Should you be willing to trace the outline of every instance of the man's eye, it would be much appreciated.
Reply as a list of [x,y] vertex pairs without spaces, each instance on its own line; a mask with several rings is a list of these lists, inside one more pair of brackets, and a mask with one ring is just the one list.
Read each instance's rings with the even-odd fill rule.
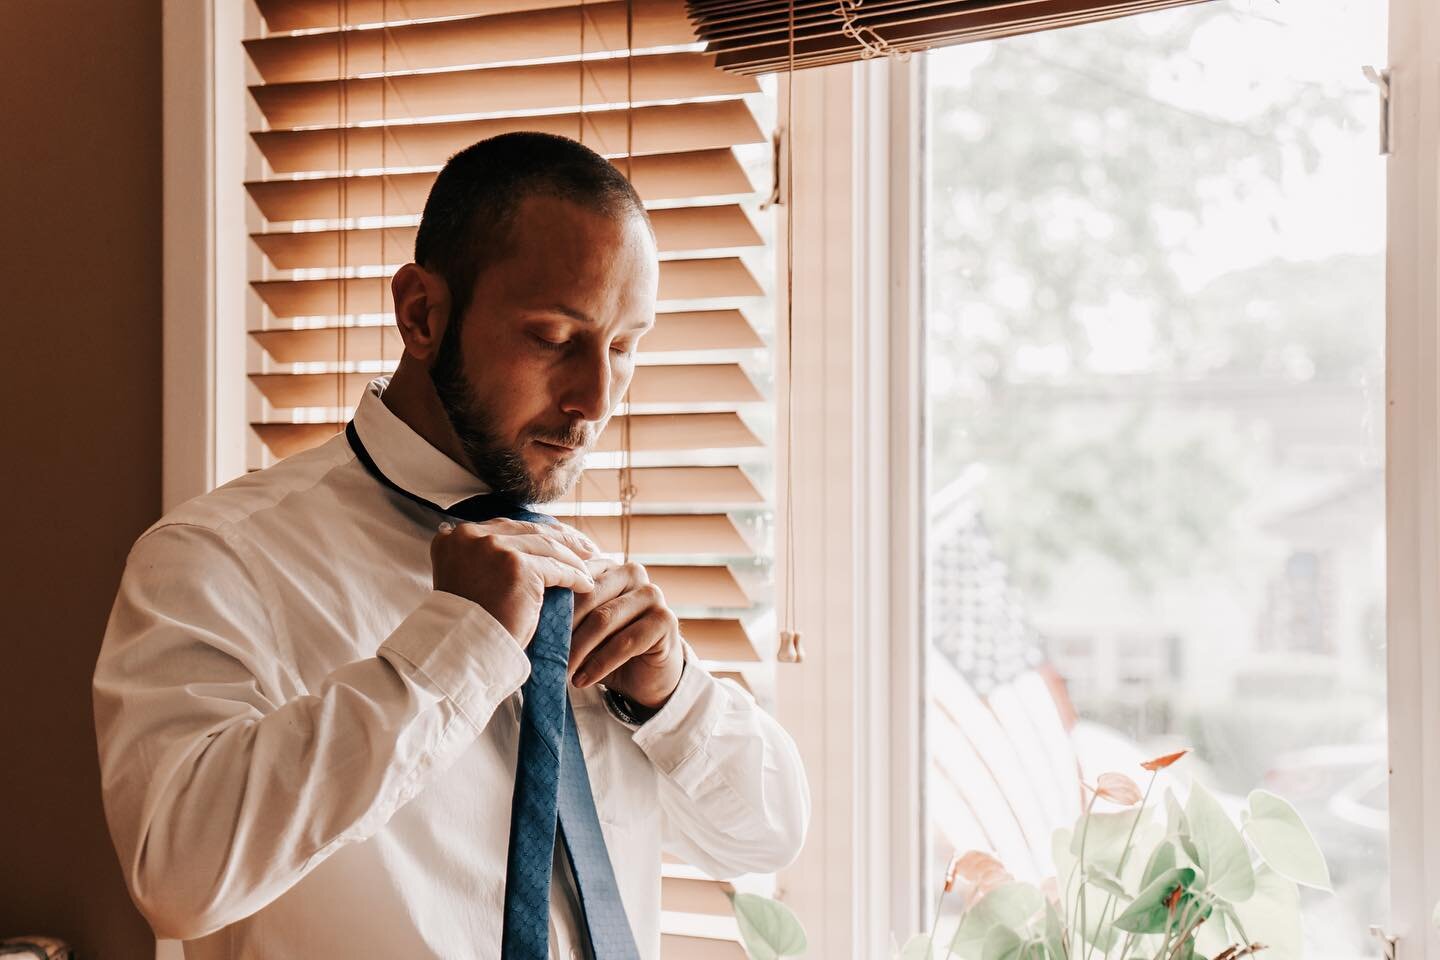
[[543,349],[554,350],[563,350],[567,345],[569,341],[553,341],[537,335],[532,335],[532,339]]
[[633,345],[617,343],[611,346],[612,353],[627,354],[632,353]]

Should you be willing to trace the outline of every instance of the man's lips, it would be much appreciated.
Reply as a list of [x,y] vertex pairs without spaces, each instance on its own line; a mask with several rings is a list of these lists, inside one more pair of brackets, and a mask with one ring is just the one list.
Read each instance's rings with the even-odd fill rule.
[[535,442],[542,446],[561,451],[568,452],[574,452],[582,447],[584,444],[571,444],[548,440],[544,440],[536,438]]

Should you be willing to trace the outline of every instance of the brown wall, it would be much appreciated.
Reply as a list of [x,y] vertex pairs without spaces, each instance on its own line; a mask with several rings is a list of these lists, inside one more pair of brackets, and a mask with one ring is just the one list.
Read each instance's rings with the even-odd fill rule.
[[128,899],[104,823],[98,792],[89,682],[108,610],[128,546],[160,508],[161,244],[161,69],[160,0],[16,0],[4,3],[0,33],[0,324],[4,353],[0,384],[0,544],[0,670],[0,936],[43,931],[69,940],[85,958],[153,958],[153,938]]

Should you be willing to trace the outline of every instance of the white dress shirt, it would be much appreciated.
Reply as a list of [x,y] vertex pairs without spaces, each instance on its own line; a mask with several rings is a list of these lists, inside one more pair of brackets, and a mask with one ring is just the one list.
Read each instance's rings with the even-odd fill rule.
[[[440,516],[382,487],[339,437],[179,507],[143,535],[130,554],[94,676],[95,713],[106,815],[133,898],[159,936],[185,939],[187,958],[498,957],[521,687],[530,669],[521,645],[478,604],[432,588],[429,546]],[[779,869],[798,854],[810,810],[804,774],[793,741],[739,686],[715,679],[688,655],[679,687],[658,714],[637,729],[612,715],[596,687],[571,692],[602,828],[642,958],[658,957],[662,849],[718,877]],[[385,381],[373,383],[356,412],[356,430],[380,469],[399,486],[444,507],[486,490],[481,482],[417,435],[379,400]],[[551,908],[552,958],[586,956],[569,875],[557,869]]]

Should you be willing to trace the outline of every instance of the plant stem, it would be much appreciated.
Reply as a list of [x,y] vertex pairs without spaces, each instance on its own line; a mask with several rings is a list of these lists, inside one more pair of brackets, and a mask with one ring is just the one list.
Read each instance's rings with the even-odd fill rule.
[[[927,939],[927,957],[932,957],[934,949],[934,938],[937,931],[942,907],[948,891],[943,884],[938,898],[932,922],[932,926]],[[953,939],[952,937],[951,948],[953,951]],[[948,960],[950,954],[948,951],[946,956]]]
[[[1120,880],[1139,824],[1145,812],[1150,793],[1158,776],[1158,770],[1152,772],[1140,805],[1126,838],[1117,866],[1116,879]],[[1110,912],[1115,903],[1115,897],[1113,893],[1108,896],[1101,913],[1097,933],[1102,930]],[[1093,940],[1085,955],[1085,960],[1091,960],[1095,945]],[[1119,960],[1125,960],[1123,950]]]
[[1087,933],[1087,911],[1085,889],[1087,883],[1085,867],[1085,851],[1091,816],[1099,793],[1092,791],[1091,796],[1086,808],[1082,823],[1080,848],[1078,856],[1078,866],[1080,873],[1080,884],[1077,896],[1078,902],[1077,907],[1080,920],[1079,934],[1080,938],[1077,948],[1077,954],[1085,948]]
[[[1179,951],[1194,934],[1198,927],[1206,919],[1203,910],[1203,906],[1198,899],[1194,901],[1195,907],[1194,917],[1189,922],[1188,927],[1182,922],[1182,934],[1175,946],[1170,960],[1174,960],[1179,956]],[[1189,914],[1182,914],[1183,918]],[[1211,904],[1213,911],[1213,898]]]

